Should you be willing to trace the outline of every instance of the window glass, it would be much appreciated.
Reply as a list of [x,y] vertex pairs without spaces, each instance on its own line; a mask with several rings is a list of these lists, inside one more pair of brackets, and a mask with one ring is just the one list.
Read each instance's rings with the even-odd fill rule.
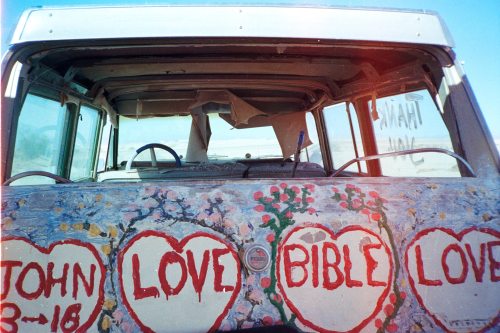
[[[164,117],[136,119],[134,118],[120,117],[118,136],[119,141],[118,154],[118,163],[125,162],[134,154],[137,149],[147,144],[158,143],[168,146],[174,150],[180,156],[186,156],[189,135],[189,131],[191,127],[191,116],[172,116],[170,117]],[[174,161],[173,156],[164,150],[159,149],[155,149],[155,153],[158,160]],[[149,152],[145,151],[137,156],[135,161],[152,161]]]
[[[453,151],[452,145],[448,131],[438,110],[432,98],[427,90],[421,90],[410,93],[405,93],[377,99],[377,107],[378,119],[372,115],[374,129],[379,153],[385,153],[420,148],[442,148]],[[438,153],[425,153],[423,154],[414,154],[395,157],[388,157],[380,159],[383,175],[391,176],[422,177],[447,177],[460,176],[456,160],[452,157]],[[371,101],[369,107],[371,108]]]
[[240,129],[235,128],[216,114],[210,114],[209,119],[212,134],[207,152],[209,160],[222,159],[245,159],[247,155],[251,158],[282,158],[282,152],[274,131],[272,126],[265,126],[252,128]]
[[[346,103],[341,103],[324,108],[324,118],[327,131],[328,140],[334,165],[334,168],[338,169],[344,164],[349,161],[356,158],[356,150],[358,157],[364,156],[364,152],[361,138],[357,116],[351,103],[348,110]],[[366,173],[366,162],[360,162],[350,165],[345,171],[362,172]],[[351,120],[353,130],[351,132]]]
[[301,156],[301,161],[307,161],[318,164],[323,166],[323,161],[319,141],[317,130],[314,117],[312,113],[308,112],[306,115],[306,120],[308,132],[309,137],[312,143],[311,145],[303,149]]
[[76,137],[71,169],[70,178],[74,180],[82,179],[92,177],[96,147],[96,139],[98,131],[98,127],[100,114],[97,110],[86,106],[81,106],[78,121]]
[[[98,157],[98,164],[97,171],[105,171],[106,165],[106,159],[108,155],[108,151],[110,143],[111,129],[112,125],[108,118],[107,121],[104,127],[103,126],[103,131],[101,139],[100,151]],[[109,165],[109,160],[108,163]]]
[[[58,170],[58,165],[61,154],[62,143],[66,113],[66,106],[61,106],[59,102],[34,95],[28,93],[22,108],[18,123],[12,169],[12,175],[27,171],[46,171],[56,174]],[[47,177],[35,177],[27,177],[15,182],[15,185],[30,184],[49,184],[55,182]]]

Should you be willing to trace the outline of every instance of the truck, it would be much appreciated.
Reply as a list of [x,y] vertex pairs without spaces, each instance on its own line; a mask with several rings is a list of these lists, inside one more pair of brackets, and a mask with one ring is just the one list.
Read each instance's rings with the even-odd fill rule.
[[24,11],[2,63],[1,106],[1,332],[420,332],[499,332],[500,324],[500,158],[470,86],[453,51],[454,41],[436,12],[321,6],[158,6],[39,7]]

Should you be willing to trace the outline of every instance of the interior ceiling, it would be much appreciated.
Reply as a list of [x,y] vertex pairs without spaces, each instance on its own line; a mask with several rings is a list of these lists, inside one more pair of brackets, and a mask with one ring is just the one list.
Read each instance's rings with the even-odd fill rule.
[[414,49],[406,48],[399,49],[374,46],[364,47],[345,45],[258,43],[225,44],[220,41],[207,43],[191,41],[188,43],[177,43],[128,47],[77,47],[60,49],[45,53],[40,59],[44,65],[54,69],[63,77],[74,76],[74,80],[88,89],[88,96],[94,98],[103,89],[108,100],[120,114],[134,114],[138,99],[145,103],[144,113],[167,114],[181,113],[195,99],[197,91],[211,89],[227,89],[250,104],[266,112],[287,112],[307,109],[326,95],[329,101],[335,100],[343,86],[355,83],[371,81],[394,69],[420,61],[429,55]]

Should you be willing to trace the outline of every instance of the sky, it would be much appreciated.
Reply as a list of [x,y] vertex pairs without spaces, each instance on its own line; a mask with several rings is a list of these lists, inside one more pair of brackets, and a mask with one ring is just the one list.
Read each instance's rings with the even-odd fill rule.
[[[298,4],[309,5],[314,4],[323,5],[412,9],[422,9],[438,12],[444,20],[449,29],[454,40],[457,59],[463,63],[464,70],[471,85],[490,130],[497,141],[500,141],[500,0],[370,0],[313,0],[285,1],[281,0],[255,1],[233,1],[217,0],[210,3],[223,4],[233,4],[237,3],[254,4]],[[1,54],[4,54],[16,23],[25,8],[40,6],[83,5],[156,4],[186,4],[201,3],[208,4],[209,1],[194,0],[190,1],[118,0],[25,0],[1,0]]]

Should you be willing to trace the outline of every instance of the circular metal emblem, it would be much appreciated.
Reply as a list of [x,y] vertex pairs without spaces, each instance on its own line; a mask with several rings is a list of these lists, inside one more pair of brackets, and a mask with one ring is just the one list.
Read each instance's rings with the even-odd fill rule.
[[261,245],[255,244],[245,249],[244,258],[244,263],[247,268],[252,271],[256,272],[260,272],[266,270],[269,266],[271,262],[270,254],[266,248]]

